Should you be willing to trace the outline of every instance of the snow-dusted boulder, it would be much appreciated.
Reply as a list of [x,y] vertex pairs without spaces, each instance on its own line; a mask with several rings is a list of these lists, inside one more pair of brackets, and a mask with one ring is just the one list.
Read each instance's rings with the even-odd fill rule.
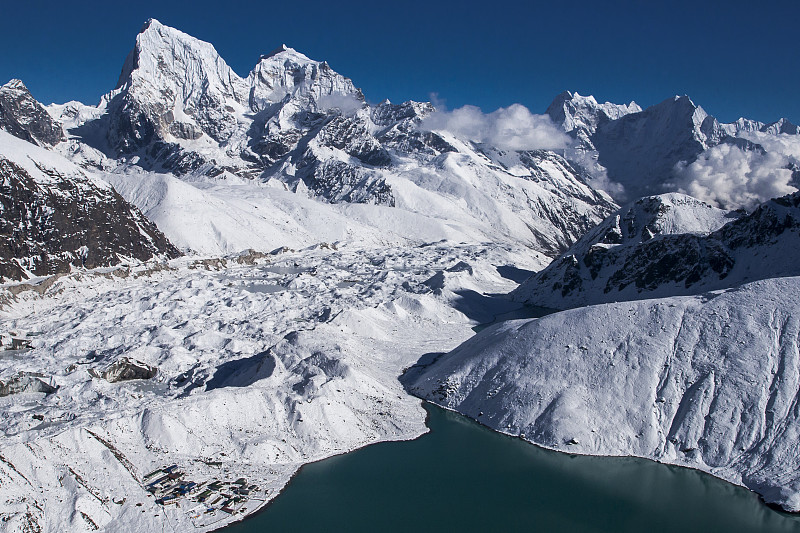
[[158,368],[128,357],[122,357],[107,367],[102,372],[98,372],[93,369],[90,373],[95,377],[101,377],[111,383],[134,380],[146,380],[155,377],[158,373]]
[[40,374],[24,372],[20,372],[4,381],[0,381],[0,397],[23,393],[42,393],[49,394],[54,392],[58,389],[40,378],[46,377]]

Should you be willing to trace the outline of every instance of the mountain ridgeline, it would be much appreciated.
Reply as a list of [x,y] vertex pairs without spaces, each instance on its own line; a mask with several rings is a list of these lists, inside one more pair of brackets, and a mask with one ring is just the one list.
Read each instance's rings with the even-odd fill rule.
[[[671,178],[676,165],[689,163],[710,147],[725,142],[757,146],[736,136],[742,131],[797,134],[797,128],[785,120],[768,125],[745,119],[722,125],[685,97],[676,97],[644,110],[633,102],[627,105],[599,104],[594,98],[566,92],[555,98],[546,115],[574,141],[565,149],[506,150],[444,128],[431,128],[429,118],[439,113],[429,102],[370,103],[352,81],[334,71],[327,62],[312,60],[285,45],[262,57],[245,78],[236,74],[211,45],[151,19],[143,26],[123,66],[117,85],[95,107],[73,102],[42,108],[16,80],[0,94],[0,127],[14,135],[56,151],[88,171],[105,173],[128,200],[145,212],[184,252],[229,253],[250,247],[269,250],[284,245],[303,246],[339,235],[348,240],[356,233],[385,233],[383,208],[393,208],[391,218],[400,216],[392,238],[416,242],[440,239],[505,242],[525,246],[546,257],[555,258],[618,207],[615,200],[678,189]],[[296,217],[297,210],[268,190],[262,195],[270,201],[263,206],[241,205],[234,194],[220,195],[221,188],[242,181],[279,188],[335,207],[312,218],[334,217],[340,222],[323,228],[292,229],[279,219]],[[209,212],[198,215],[184,200],[186,188],[173,179],[207,184],[191,194],[203,196]],[[343,206],[372,205],[382,209],[354,211]],[[264,209],[281,211],[272,218],[263,216]]]
[[[370,104],[351,80],[335,72],[326,62],[314,61],[285,45],[264,56],[246,78],[238,76],[209,44],[152,20],[146,22],[125,62],[117,86],[94,107],[74,102],[49,107],[51,114],[63,124],[70,138],[58,149],[86,168],[118,169],[134,166],[146,172],[173,175],[187,182],[234,183],[240,180],[272,185],[330,205],[370,205],[401,210],[412,221],[393,228],[404,240],[429,241],[431,232],[420,228],[442,226],[436,237],[484,241],[493,239],[525,245],[552,258],[617,207],[608,195],[589,186],[590,176],[579,164],[554,151],[538,149],[509,152],[441,130],[425,129],[424,120],[436,112],[431,103],[415,102]],[[273,235],[285,230],[258,216],[248,218],[249,230]],[[224,234],[220,241],[236,242],[242,228],[228,230],[217,223],[212,231]],[[131,202],[154,193],[125,186]],[[185,206],[163,206],[172,196],[167,191],[157,205],[178,214]],[[379,225],[377,211],[371,210],[366,225]],[[204,243],[188,242],[187,250],[210,249]],[[266,248],[296,243],[273,241],[257,245]],[[170,238],[183,242],[182,237],[163,227]]]

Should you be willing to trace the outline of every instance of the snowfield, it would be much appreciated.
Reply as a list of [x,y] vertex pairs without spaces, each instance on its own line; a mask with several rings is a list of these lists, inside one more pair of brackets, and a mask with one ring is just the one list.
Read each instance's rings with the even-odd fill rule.
[[467,415],[492,428],[552,449],[592,455],[630,455],[695,468],[754,490],[766,500],[791,511],[800,511],[800,357],[798,342],[800,335],[800,277],[787,277],[754,282],[735,289],[690,296],[598,305],[551,314],[541,319],[510,321],[488,328],[425,368],[415,368],[402,378],[412,392],[425,399]]
[[[412,439],[426,431],[420,401],[405,392],[397,377],[426,353],[449,351],[473,334],[467,297],[507,291],[516,284],[500,276],[492,265],[519,263],[527,255],[523,250],[441,243],[416,247],[378,248],[321,246],[269,256],[253,253],[226,259],[181,259],[132,268],[76,272],[36,286],[3,285],[3,327],[32,341],[30,351],[1,353],[0,381],[7,383],[21,376],[56,388],[55,393],[32,392],[36,387],[0,398],[0,430],[4,435],[0,452],[0,511],[5,531],[157,531],[208,531],[240,518],[272,499],[302,464],[380,441]],[[145,490],[144,476],[173,463],[193,482],[232,481],[242,477],[257,487],[240,511],[205,513],[205,507],[185,498],[177,505],[160,506]],[[155,378],[111,383],[102,377],[107,368],[125,358],[158,368]]]

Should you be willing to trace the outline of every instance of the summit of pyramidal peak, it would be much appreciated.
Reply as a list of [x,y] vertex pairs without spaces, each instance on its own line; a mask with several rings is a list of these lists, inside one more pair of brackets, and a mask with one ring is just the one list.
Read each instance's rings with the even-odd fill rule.
[[262,56],[248,77],[248,84],[250,88],[249,101],[250,108],[255,112],[262,111],[270,105],[282,101],[288,94],[320,105],[320,100],[331,95],[340,95],[352,97],[360,102],[364,102],[364,97],[360,90],[354,86],[351,80],[337,73],[324,61],[320,62],[312,60],[284,44],[270,53]]
[[246,87],[243,81],[227,64],[219,55],[212,45],[161,23],[155,19],[150,19],[144,25],[136,37],[135,45],[125,62],[117,84],[117,90],[139,83],[166,83],[169,89],[177,89],[174,94],[164,95],[189,106],[196,102],[204,92],[220,93],[240,103],[246,101]]
[[225,62],[211,45],[151,19],[144,26],[136,38],[135,46],[126,59],[116,88],[105,97],[114,127],[109,140],[112,148],[121,153],[130,153],[146,146],[156,139],[198,140],[205,135],[219,143],[225,142],[233,135],[238,123],[236,115],[246,111],[248,89],[246,83]]

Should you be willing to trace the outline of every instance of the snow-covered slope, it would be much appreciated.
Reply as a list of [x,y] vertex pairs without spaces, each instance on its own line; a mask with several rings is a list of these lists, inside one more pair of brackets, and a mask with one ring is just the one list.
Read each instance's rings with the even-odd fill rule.
[[182,250],[209,256],[224,255],[252,249],[268,252],[281,247],[302,248],[321,243],[358,242],[365,244],[399,244],[411,241],[434,242],[445,240],[456,242],[486,242],[492,239],[492,227],[468,218],[461,222],[385,206],[364,204],[326,204],[287,190],[282,182],[272,180],[264,185],[250,182],[230,183],[188,183],[170,175],[145,172],[132,168],[125,173],[113,173],[103,175],[124,197],[137,206]]
[[513,292],[513,298],[535,305],[560,309],[607,302],[699,293],[703,291],[729,287],[753,280],[779,276],[800,275],[800,262],[797,251],[800,228],[800,192],[765,203],[749,215],[724,212],[685,195],[673,195],[645,198],[621,210],[612,216],[544,270],[534,275]]
[[91,268],[118,264],[127,260],[148,260],[156,256],[168,258],[178,256],[179,252],[141,212],[126,201],[107,183],[54,153],[0,131],[0,265],[0,279],[20,279],[66,272],[75,267]]
[[795,399],[800,395],[798,337],[800,333],[800,278],[781,278],[755,282],[726,292],[695,296],[599,305],[557,313],[537,320],[511,321],[489,328],[420,372],[413,371],[403,379],[413,393],[473,418],[493,428],[551,448],[569,452],[602,455],[634,455],[703,470],[758,492],[765,500],[791,511],[800,511],[800,456],[797,452],[800,425]]

